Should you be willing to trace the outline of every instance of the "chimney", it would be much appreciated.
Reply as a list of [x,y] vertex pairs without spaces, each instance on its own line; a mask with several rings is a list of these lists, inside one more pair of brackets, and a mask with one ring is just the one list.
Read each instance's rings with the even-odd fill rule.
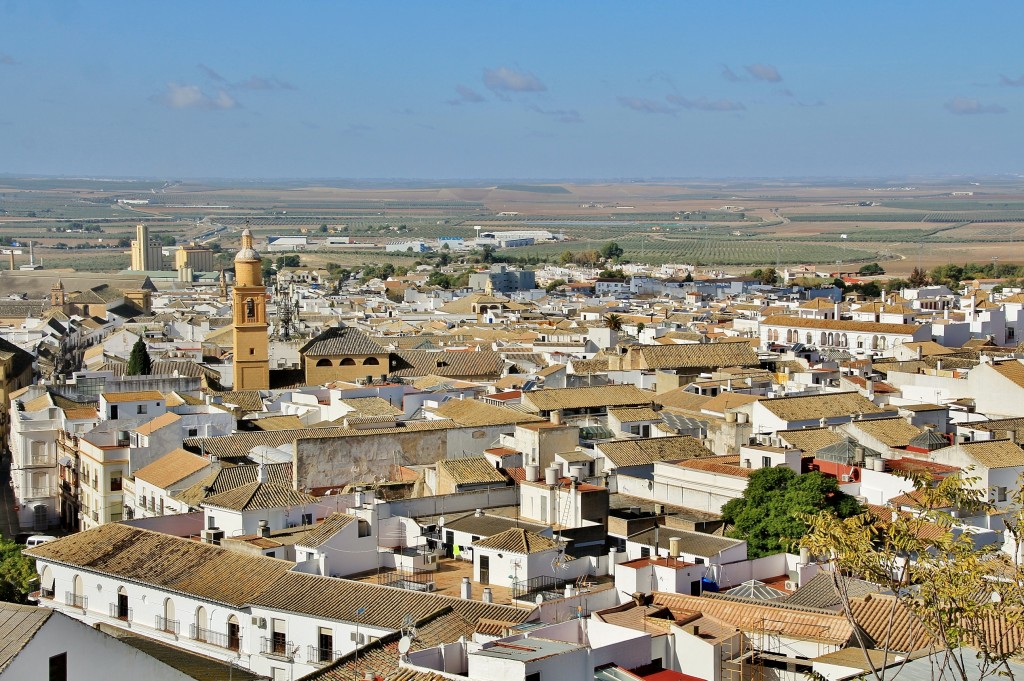
[[257,482],[262,484],[267,482],[267,478],[264,463],[261,462],[258,466],[257,475]]
[[917,360],[921,360],[923,357],[923,348],[921,344],[918,344],[917,349]]
[[463,577],[462,579],[460,593],[462,599],[468,600],[472,600],[472,586],[469,577]]
[[550,423],[557,425],[562,425],[562,415],[560,410],[553,410],[550,415]]
[[484,516],[483,510],[479,508],[475,510],[475,517],[479,518]]
[[266,538],[270,536],[270,532],[269,525],[267,520],[259,520],[259,529],[258,533],[260,537]]
[[491,587],[484,587],[482,599],[484,603],[489,603],[487,604],[493,603],[493,595]]
[[670,537],[669,544],[669,556],[673,558],[678,558],[680,554],[680,537]]
[[690,628],[690,633],[694,636],[699,637],[700,635],[700,629],[699,625],[692,625]]

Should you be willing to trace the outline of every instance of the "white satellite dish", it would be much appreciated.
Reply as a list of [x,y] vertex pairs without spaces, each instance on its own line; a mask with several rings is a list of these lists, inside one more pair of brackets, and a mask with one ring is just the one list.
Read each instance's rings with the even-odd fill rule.
[[398,650],[401,655],[406,655],[409,651],[411,647],[412,641],[411,637],[406,636],[402,636],[398,644]]

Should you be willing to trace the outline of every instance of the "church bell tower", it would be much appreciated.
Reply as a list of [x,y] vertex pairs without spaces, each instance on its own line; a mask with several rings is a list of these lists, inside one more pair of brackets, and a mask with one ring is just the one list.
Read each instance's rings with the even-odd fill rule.
[[262,282],[262,265],[260,256],[254,249],[250,229],[244,229],[241,239],[241,248],[235,256],[235,283],[232,296],[234,360],[234,390],[269,390],[269,364],[268,325],[266,313],[266,289]]

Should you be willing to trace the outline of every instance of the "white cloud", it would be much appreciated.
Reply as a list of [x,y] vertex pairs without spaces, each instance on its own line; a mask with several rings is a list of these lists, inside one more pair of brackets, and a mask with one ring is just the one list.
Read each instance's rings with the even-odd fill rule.
[[246,80],[233,86],[234,87],[247,90],[296,90],[295,86],[289,82],[273,77],[267,77],[253,76]]
[[675,95],[670,95],[665,98],[670,102],[683,108],[703,111],[718,112],[722,112],[741,111],[746,109],[745,105],[741,102],[735,100],[725,99],[720,99],[714,100],[703,97],[695,99],[690,99]]
[[465,103],[481,103],[488,100],[470,87],[461,84],[455,87],[458,97],[453,99],[447,100],[447,103],[451,105],[459,105]]
[[746,71],[756,80],[760,80],[770,82],[778,82],[782,81],[782,77],[776,67],[769,64],[758,63],[745,66]]
[[0,53],[0,65],[15,66],[21,63],[11,55],[6,53]]
[[620,105],[638,112],[648,114],[674,114],[674,109],[658,101],[639,97],[632,97],[620,96],[616,99]]
[[973,98],[963,97],[955,97],[944,104],[944,108],[951,113],[957,115],[998,114],[1006,113],[1007,109],[1001,105],[995,104],[990,104],[986,105]]
[[198,85],[185,83],[167,82],[166,90],[155,98],[159,102],[172,109],[190,109],[223,110],[236,108],[240,105],[230,94],[222,89],[211,95],[203,91]]
[[546,91],[547,87],[535,75],[508,67],[503,66],[497,68],[484,70],[483,81],[486,87],[496,92],[537,92]]

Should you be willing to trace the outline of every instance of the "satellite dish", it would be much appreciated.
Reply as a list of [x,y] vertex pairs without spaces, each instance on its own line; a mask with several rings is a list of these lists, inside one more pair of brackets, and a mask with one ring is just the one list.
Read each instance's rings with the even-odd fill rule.
[[409,651],[411,647],[412,642],[411,638],[407,636],[402,636],[398,644],[398,650],[401,655],[406,655]]
[[535,602],[538,606],[543,605],[544,601],[544,597],[543,594],[538,594],[536,597]]

